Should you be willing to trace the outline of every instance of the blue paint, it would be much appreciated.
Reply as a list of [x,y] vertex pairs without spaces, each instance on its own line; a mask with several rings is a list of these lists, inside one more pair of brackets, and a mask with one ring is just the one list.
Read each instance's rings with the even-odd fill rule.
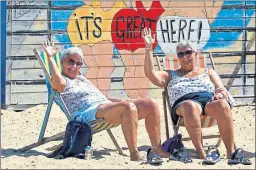
[[[246,25],[245,24],[242,18],[243,18],[244,14],[244,10],[242,9],[236,9],[232,10],[228,9],[221,9],[217,15],[216,18],[211,25],[211,28],[222,27],[231,27],[236,28],[243,27],[247,26],[251,19],[255,19],[253,18],[247,18],[246,23]],[[222,48],[227,47],[235,43],[235,41],[229,41],[227,40],[234,39],[239,39],[239,36],[243,33],[241,32],[223,32],[225,33],[217,32],[212,32],[209,39],[208,43],[204,46],[203,50],[207,50],[211,48]],[[223,5],[236,5],[240,4],[241,5],[245,3],[242,1],[224,1]],[[247,17],[252,17],[255,13],[255,9],[248,9],[246,13],[247,13]],[[246,5],[250,5],[255,4],[255,1],[248,1],[247,0]],[[225,41],[215,41],[221,39]],[[225,18],[223,19],[217,19],[219,18]]]
[[51,17],[52,23],[51,21],[52,30],[66,30],[67,28],[69,18],[73,11],[71,10],[65,10],[61,11],[57,10],[52,10],[51,13]]
[[154,53],[158,55],[164,56],[164,53],[159,45],[158,43],[154,50]]
[[79,0],[75,1],[54,1],[52,2],[52,6],[61,6],[76,5],[84,5],[84,2],[82,1],[77,1]]
[[223,4],[226,5],[242,5],[243,3],[243,1],[236,0],[232,1],[231,1],[227,0],[229,1],[224,1]]
[[6,72],[6,1],[0,1],[1,5],[1,52],[0,56],[1,60],[1,109],[3,105],[6,105]]

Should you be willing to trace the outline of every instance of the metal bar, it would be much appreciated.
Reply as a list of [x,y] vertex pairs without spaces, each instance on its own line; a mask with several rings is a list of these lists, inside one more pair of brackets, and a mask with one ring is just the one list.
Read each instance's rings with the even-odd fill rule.
[[[44,85],[46,84],[45,79],[40,79],[42,80],[32,80],[34,81],[28,80],[30,81],[24,80],[8,80],[6,83],[6,85]],[[151,90],[156,89],[160,89],[162,88],[157,88],[151,87],[153,88],[139,88],[142,89],[149,89]],[[232,85],[229,87],[241,87],[244,85]],[[246,85],[246,87],[254,87],[254,83],[253,85]],[[124,90],[121,88],[119,89],[111,89],[114,90]],[[227,84],[226,87],[228,86]]]
[[[237,62],[235,63],[215,63],[215,65],[232,65],[237,64]],[[245,63],[246,65],[255,64],[255,62],[247,62]],[[208,63],[208,65],[209,65],[209,64]]]
[[[238,19],[238,17],[227,16],[225,17],[221,17],[217,16],[219,17],[213,17],[215,18],[208,17],[208,19],[223,20],[231,20]],[[24,20],[18,19],[12,19],[12,21],[17,22],[32,21],[49,21],[46,19],[40,19],[36,18],[35,20],[29,19]],[[256,18],[256,17],[252,16],[248,17],[250,16],[239,16],[239,19],[244,19],[242,18],[248,19],[252,19],[252,20]],[[104,21],[117,21],[111,18],[107,19],[106,19],[105,17]],[[67,21],[67,19],[58,18],[60,19],[56,20],[57,21]]]
[[[245,74],[246,72],[246,68],[244,63],[246,63],[246,44],[247,36],[247,32],[248,31],[244,30],[243,31],[242,39],[245,40],[242,43],[242,49],[243,53],[241,58],[241,62],[242,72],[243,73]],[[244,84],[243,90],[243,94],[246,95],[246,86],[245,88],[246,82],[246,76],[242,76],[243,86]],[[247,23],[246,24],[246,19],[244,19],[244,27],[246,27]],[[246,9],[244,9],[244,15],[246,15]],[[244,0],[244,4],[246,7],[246,0]]]
[[120,155],[125,155],[122,150],[118,143],[117,142],[115,138],[110,129],[107,129],[107,131],[110,137],[117,149]]
[[[37,35],[45,35],[50,31],[52,33],[67,33],[67,31],[65,30],[34,30],[20,30],[18,31],[7,31],[7,35],[25,35],[23,34],[30,35],[34,34]],[[256,28],[254,27],[227,27],[223,28],[219,27],[221,28],[212,28],[211,27],[210,32],[241,32],[245,30],[247,31],[254,32],[256,31]],[[52,21],[48,19],[48,23],[51,23]],[[52,17],[49,15],[51,15],[49,11],[48,17]],[[104,32],[108,32],[110,31],[106,31]],[[242,41],[241,39],[240,41]]]
[[0,102],[1,106],[0,108],[3,108],[6,104],[6,1],[2,1],[0,2],[1,8],[1,31],[0,35],[1,40],[0,51],[1,51],[0,56],[1,59],[0,60],[1,71],[0,78],[0,85],[1,97]]
[[[213,57],[227,57],[236,56],[240,56],[242,55],[242,51],[237,51],[233,52],[211,52]],[[7,56],[7,60],[36,60],[36,57],[33,55],[27,55],[23,56]],[[154,53],[154,57],[159,56],[161,57],[160,59],[159,57],[160,61],[162,61],[162,57],[163,57],[164,57],[163,53]],[[246,53],[246,55],[255,55],[256,53],[256,51],[251,51],[247,50]],[[200,52],[203,54],[207,54],[210,52]],[[143,53],[135,53],[138,54],[145,54]],[[253,41],[249,41],[252,42],[253,44]],[[98,55],[100,55],[99,53]],[[110,53],[109,55],[111,55]],[[234,64],[236,64],[235,62]],[[139,64],[138,66],[140,66]]]
[[209,52],[209,56],[211,61],[211,63],[213,70],[217,70],[215,68],[215,65],[213,59],[212,54],[213,53]]
[[239,95],[235,96],[231,96],[234,98],[254,98],[256,96],[252,95]]
[[167,107],[168,107],[166,103],[167,101],[168,103],[166,96],[167,95],[169,95],[165,93],[168,92],[166,90],[162,92],[162,97],[164,110],[165,124],[166,135],[166,139],[169,139],[170,135],[169,137],[169,129],[168,116],[167,113],[168,115],[167,111]]
[[216,28],[211,28],[210,31],[213,32],[240,32],[244,30],[249,30],[247,31],[251,30],[249,31],[254,31],[256,30],[255,27],[214,27]]
[[[202,136],[202,139],[207,139],[218,138],[221,136],[219,135],[210,135],[208,136]],[[181,141],[188,141],[192,139],[190,137],[186,137],[181,139],[183,140]]]
[[[241,51],[238,51],[234,52],[211,52],[213,57],[222,57],[237,56],[241,56],[243,52]],[[255,55],[256,53],[256,51],[246,51],[246,54],[249,55]],[[154,53],[154,56],[157,55],[160,57],[164,57],[166,55],[163,53]],[[200,52],[203,54],[207,54],[209,52]]]
[[[125,77],[125,78],[121,77],[103,77],[99,78],[95,77],[89,79],[93,80],[96,79],[102,80],[106,79],[105,80],[111,79],[112,81],[119,82],[126,78],[128,78],[146,78],[142,76],[138,77],[130,76],[129,77]],[[239,74],[235,75],[227,74],[220,74],[220,77],[223,78],[233,78],[231,77],[237,78],[241,78],[243,76],[248,76],[250,78],[254,78],[255,76],[255,74],[251,73],[248,73],[244,74]],[[37,81],[43,81],[46,79],[36,79],[38,80],[9,80],[5,82],[8,83],[6,82],[10,83],[8,82],[14,82],[18,83],[19,81],[21,82],[23,81],[25,83],[26,82],[30,83],[28,82]]]
[[52,39],[51,36],[51,1],[49,0],[48,2],[47,17],[48,21],[47,26],[47,32],[48,40],[52,41],[50,40]]
[[48,103],[45,115],[42,126],[40,132],[38,142],[41,142],[43,139],[45,131],[47,125],[51,110],[54,98],[55,97],[56,91],[53,91],[53,92],[50,97],[49,103]]
[[48,142],[56,140],[63,137],[65,135],[65,131],[60,133],[59,133],[50,137],[43,138],[43,139],[37,142],[30,145],[24,147],[20,149],[18,149],[18,151],[23,152],[29,150],[45,143],[49,143]]
[[[48,9],[48,5],[9,5],[8,4],[7,9],[11,8],[16,9]],[[255,6],[253,5],[224,5],[220,8],[225,9],[233,9],[231,10],[238,9],[255,9]],[[66,6],[51,6],[50,10],[73,10],[79,7],[81,7],[81,5],[68,5]],[[191,8],[191,6],[184,6],[181,8]],[[168,7],[171,8],[175,8],[173,7]],[[209,8],[211,7],[213,6],[209,6]],[[119,8],[121,7],[117,7],[115,8]],[[196,8],[196,6],[193,7]],[[197,6],[200,7],[202,6]]]
[[234,74],[228,75],[223,74],[219,75],[221,79],[222,78],[241,78],[243,76],[248,76],[250,78],[254,78],[255,76],[255,74],[251,74],[245,73],[247,74],[236,74],[232,75]]
[[6,81],[6,85],[14,84],[17,85],[41,85],[46,84],[45,79],[40,79],[38,80],[8,80]]

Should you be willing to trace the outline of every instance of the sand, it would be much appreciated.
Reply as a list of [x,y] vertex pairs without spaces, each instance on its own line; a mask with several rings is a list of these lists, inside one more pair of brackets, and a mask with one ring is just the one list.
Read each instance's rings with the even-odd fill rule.
[[[161,166],[154,166],[141,162],[131,162],[129,157],[119,155],[107,132],[103,131],[93,136],[94,160],[84,160],[73,158],[69,158],[60,160],[45,157],[45,153],[51,153],[50,148],[60,143],[62,141],[53,141],[30,150],[23,153],[19,152],[15,152],[15,150],[30,144],[36,142],[38,138],[46,107],[45,105],[39,105],[21,112],[17,112],[6,110],[1,110],[1,169],[75,169],[147,169],[215,169],[219,168],[224,169],[255,169],[255,106],[251,105],[235,107],[232,110],[234,116],[235,136],[236,146],[241,147],[245,150],[245,154],[249,157],[252,162],[251,166],[239,165],[230,166],[227,163],[225,148],[223,142],[221,144],[219,148],[223,159],[215,165],[207,166],[202,164],[202,160],[196,158],[195,151],[191,141],[183,143],[187,147],[190,155],[193,159],[193,163],[189,164],[185,164],[181,162],[174,161],[170,161],[166,158]],[[51,136],[64,130],[67,122],[65,116],[56,105],[53,105],[52,111],[50,117],[47,127],[45,136]],[[146,152],[150,145],[149,139],[145,129],[144,120],[139,121],[138,142],[139,149],[144,156]],[[112,130],[125,154],[129,155],[122,131],[120,126]],[[165,134],[163,108],[161,100],[157,100],[161,109],[161,133],[162,141],[166,140]],[[217,125],[215,127],[204,129],[203,134],[210,134],[218,132]],[[208,146],[216,143],[217,139],[204,140],[204,145]],[[185,128],[180,128],[184,138],[188,136]]]

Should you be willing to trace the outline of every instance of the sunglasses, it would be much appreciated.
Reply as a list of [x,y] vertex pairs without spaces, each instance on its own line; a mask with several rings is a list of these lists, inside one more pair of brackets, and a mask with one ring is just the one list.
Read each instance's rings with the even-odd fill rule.
[[77,62],[71,59],[72,60],[69,60],[67,61],[69,66],[75,66],[76,64],[76,67],[80,67],[84,64],[81,62]]
[[178,52],[177,55],[178,58],[182,58],[186,55],[190,55],[194,52],[192,50],[188,50],[184,52]]

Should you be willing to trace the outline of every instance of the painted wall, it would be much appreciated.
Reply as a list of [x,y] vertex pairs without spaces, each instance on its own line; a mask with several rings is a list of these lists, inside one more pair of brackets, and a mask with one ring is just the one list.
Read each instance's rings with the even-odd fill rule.
[[[255,1],[228,1],[224,0],[212,1],[208,0],[204,2],[190,1],[179,2],[175,1],[96,1],[91,2],[85,1],[54,1],[50,2],[32,1],[8,2],[9,7],[7,14],[7,44],[6,89],[7,93],[6,98],[6,105],[21,105],[47,103],[47,91],[44,81],[45,77],[33,53],[34,48],[42,50],[41,44],[48,38],[55,40],[62,50],[71,46],[79,46],[83,51],[85,64],[82,70],[86,77],[92,81],[105,95],[113,97],[131,98],[148,97],[161,98],[161,90],[150,83],[145,76],[143,67],[144,59],[144,44],[140,31],[145,27],[150,27],[157,40],[154,46],[154,54],[160,57],[161,64],[166,67],[172,69],[178,68],[178,62],[175,53],[175,47],[178,42],[184,39],[189,39],[198,45],[198,50],[204,52],[213,51],[217,71],[221,76],[225,85],[233,85],[229,90],[235,96],[246,96],[253,93],[255,66]],[[238,71],[235,78],[230,78],[236,67]],[[209,64],[208,58],[204,60],[205,65]],[[242,53],[249,50],[248,54]],[[224,51],[228,56],[223,56]]]

